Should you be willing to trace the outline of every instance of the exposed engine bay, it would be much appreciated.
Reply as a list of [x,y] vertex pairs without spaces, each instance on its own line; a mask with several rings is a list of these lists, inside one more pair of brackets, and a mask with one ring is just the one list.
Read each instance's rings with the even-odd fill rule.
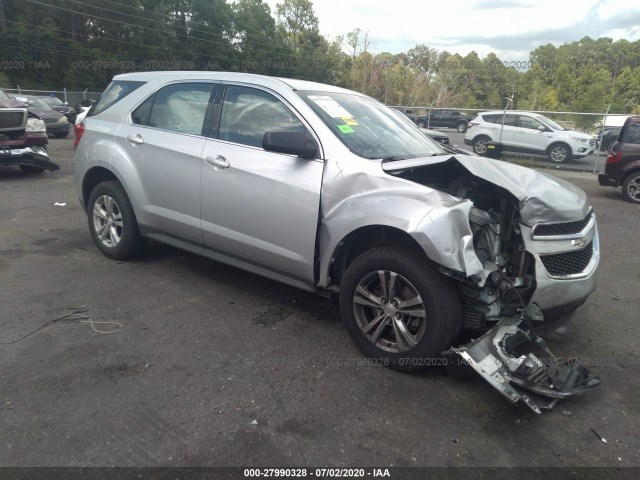
[[[600,378],[594,375],[578,360],[572,359],[563,362],[555,358],[548,348],[545,341],[535,333],[535,325],[544,322],[543,313],[535,303],[529,303],[536,288],[535,259],[525,248],[522,229],[521,202],[516,196],[504,188],[472,173],[454,157],[447,161],[387,172],[391,174],[474,203],[469,212],[469,224],[473,237],[473,249],[485,272],[485,276],[471,275],[445,267],[440,268],[441,273],[457,280],[463,307],[463,325],[467,331],[477,332],[480,338],[441,354],[451,359],[459,357],[513,403],[521,400],[537,413],[546,408],[552,408],[558,399],[579,394],[600,384]],[[525,394],[523,389],[533,393]]]

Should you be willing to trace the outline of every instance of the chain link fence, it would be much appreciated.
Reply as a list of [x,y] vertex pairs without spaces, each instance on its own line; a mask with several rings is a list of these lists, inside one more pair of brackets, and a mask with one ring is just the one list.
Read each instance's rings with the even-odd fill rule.
[[596,172],[603,170],[610,149],[615,141],[626,116],[600,113],[474,109],[391,106],[406,114],[420,127],[446,134],[449,138],[449,143],[481,155],[537,168],[563,169]]
[[84,91],[69,91],[64,88],[61,90],[42,90],[16,89],[7,88],[3,90],[8,94],[20,94],[40,96],[54,96],[66,103],[73,108],[84,100],[97,100],[101,93],[102,92],[95,92],[86,90]]

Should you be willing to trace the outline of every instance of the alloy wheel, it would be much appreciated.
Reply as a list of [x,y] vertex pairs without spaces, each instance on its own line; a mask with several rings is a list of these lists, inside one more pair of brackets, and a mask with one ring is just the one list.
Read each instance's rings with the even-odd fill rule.
[[119,207],[113,198],[108,195],[101,195],[96,199],[93,209],[93,225],[98,238],[105,246],[112,248],[118,245],[121,240],[123,232],[123,224],[121,212]]
[[424,303],[416,288],[409,280],[393,271],[385,270],[379,270],[367,274],[358,284],[353,297],[353,305],[355,318],[362,334],[372,343],[382,350],[392,353],[407,352],[417,345],[425,335],[426,330],[427,316]]

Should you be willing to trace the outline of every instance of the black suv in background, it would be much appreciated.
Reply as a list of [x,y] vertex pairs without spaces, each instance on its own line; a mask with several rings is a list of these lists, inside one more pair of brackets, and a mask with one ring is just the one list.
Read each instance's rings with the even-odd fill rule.
[[419,127],[423,128],[442,127],[455,128],[458,132],[462,133],[466,132],[468,124],[470,119],[465,113],[458,110],[450,109],[432,109],[430,115],[420,116],[414,120]]
[[610,153],[607,159],[604,173],[598,176],[599,185],[617,187],[622,185],[622,190],[623,196],[627,201],[640,204],[640,116],[632,116],[627,119],[619,135],[617,140],[613,145]]

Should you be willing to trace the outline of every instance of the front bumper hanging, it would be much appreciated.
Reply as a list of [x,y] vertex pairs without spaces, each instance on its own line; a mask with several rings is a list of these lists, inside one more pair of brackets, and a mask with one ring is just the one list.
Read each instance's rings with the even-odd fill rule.
[[0,146],[0,165],[7,166],[22,165],[42,168],[53,171],[58,170],[60,168],[57,164],[50,160],[46,150],[37,147],[33,148],[29,146],[20,148],[12,148]]
[[[521,322],[531,323],[529,317],[540,316],[541,312],[535,307],[529,307],[522,314],[502,319],[490,330],[479,338],[463,346],[447,350],[441,355],[450,359],[461,357],[466,365],[470,366],[490,384],[512,403],[522,401],[539,415],[542,409],[552,409],[559,399],[579,395],[601,383],[600,377],[591,373],[583,363],[576,359],[571,359],[561,363],[546,350],[551,358],[540,358],[531,351],[546,349],[546,343],[529,330],[520,328]],[[456,361],[447,361],[446,365],[455,365]]]

